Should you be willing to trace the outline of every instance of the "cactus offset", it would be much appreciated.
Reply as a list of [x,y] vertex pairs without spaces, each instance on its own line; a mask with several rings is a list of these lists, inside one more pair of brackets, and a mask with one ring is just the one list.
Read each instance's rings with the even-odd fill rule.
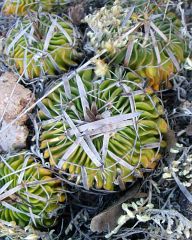
[[65,201],[65,196],[61,187],[61,182],[55,178],[53,178],[50,170],[44,168],[31,157],[22,153],[11,157],[4,161],[0,161],[0,189],[4,191],[1,194],[0,219],[9,222],[14,221],[18,225],[23,227],[29,224],[33,224],[37,227],[49,227],[53,226],[56,222],[57,218],[57,211],[59,208],[59,203]]
[[65,0],[59,0],[61,1],[55,0],[15,0],[5,0],[4,2],[3,9],[3,13],[6,15],[16,15],[23,16],[27,14],[29,12],[35,12],[39,10],[47,11],[51,11],[53,8],[54,7],[60,4],[64,5],[65,4]]
[[59,16],[42,13],[37,19],[32,16],[22,19],[18,19],[14,28],[9,31],[6,42],[5,53],[8,59],[8,62],[11,66],[14,62],[20,74],[24,74],[25,78],[33,78],[37,77],[41,75],[54,75],[61,72],[65,72],[71,67],[77,66],[79,60],[82,54],[78,52],[78,42],[77,40],[78,34],[76,30],[70,22],[59,17]]
[[85,19],[91,29],[88,33],[91,45],[95,51],[106,49],[107,53],[105,57],[110,63],[123,65],[137,72],[142,77],[149,79],[149,84],[157,91],[162,83],[167,86],[170,86],[169,79],[172,75],[180,70],[181,65],[184,61],[185,57],[186,44],[180,32],[181,25],[181,21],[172,13],[165,14],[165,10],[164,8],[147,1],[134,1],[135,7],[132,7],[131,3],[125,4],[115,1],[113,7],[105,7],[99,10],[94,15],[88,15]]
[[87,188],[91,187],[102,188],[109,190],[113,190],[115,185],[118,185],[118,178],[125,183],[133,181],[135,177],[141,177],[143,168],[154,169],[161,155],[159,149],[167,144],[162,140],[162,136],[167,130],[167,125],[161,116],[163,113],[163,108],[158,97],[152,94],[152,90],[143,90],[143,82],[133,74],[124,72],[121,68],[113,74],[108,72],[106,77],[102,80],[94,74],[92,70],[87,70],[76,76],[76,78],[69,80],[64,83],[64,87],[59,88],[42,101],[43,107],[39,112],[39,117],[42,122],[42,133],[40,139],[41,144],[40,146],[44,153],[44,157],[50,161],[51,165],[56,166],[60,169],[69,174],[69,179],[79,182]]

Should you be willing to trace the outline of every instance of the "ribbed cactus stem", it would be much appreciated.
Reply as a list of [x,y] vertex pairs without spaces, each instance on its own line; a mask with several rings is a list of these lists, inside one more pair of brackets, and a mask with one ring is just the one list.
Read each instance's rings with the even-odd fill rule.
[[70,175],[69,179],[82,184],[87,188],[93,187],[113,190],[118,183],[119,176],[124,183],[132,181],[137,177],[142,175],[141,168],[147,168],[154,169],[161,155],[160,148],[167,146],[163,139],[163,135],[167,130],[167,125],[165,121],[161,116],[163,113],[163,108],[159,99],[149,90],[143,91],[143,83],[135,74],[119,69],[112,73],[107,72],[106,76],[101,78],[96,75],[91,68],[82,72],[59,88],[42,101],[43,107],[38,114],[42,122],[42,133],[40,137],[41,148],[44,153],[44,158],[49,159],[51,166],[55,166]]
[[4,161],[0,161],[0,189],[2,190],[0,198],[1,199],[0,214],[0,219],[9,222],[14,222],[23,227],[32,224],[36,227],[49,227],[54,226],[58,218],[57,214],[57,210],[61,207],[60,203],[64,202],[65,198],[65,195],[61,187],[61,182],[57,179],[53,177],[51,171],[43,167],[32,157],[23,153],[19,154],[11,157]]
[[81,58],[82,53],[78,51],[78,32],[68,20],[60,18],[59,16],[42,13],[36,18],[30,17],[26,17],[23,19],[18,19],[15,26],[10,31],[7,36],[6,42],[5,53],[9,64],[11,65],[15,64],[16,67],[20,74],[29,79],[41,76],[42,75],[54,75],[62,72],[66,72],[71,67],[76,67]]
[[88,34],[89,41],[88,43],[96,52],[106,48],[107,52],[105,56],[105,60],[114,65],[123,65],[134,71],[142,77],[147,78],[149,87],[150,85],[157,91],[161,85],[169,87],[171,86],[169,81],[170,77],[179,71],[185,59],[185,54],[187,46],[186,41],[182,35],[180,30],[182,25],[180,19],[172,12],[165,14],[166,10],[163,4],[150,3],[142,0],[143,1],[129,1],[126,3],[123,1],[115,1],[112,6],[106,6],[95,13],[86,17],[85,20],[88,24],[90,28]]
[[60,6],[65,4],[66,1],[64,0],[23,0],[5,0],[4,3],[2,10],[5,15],[12,15],[25,16],[27,13],[31,12],[44,11],[48,11],[50,12],[53,8],[54,7],[60,5]]

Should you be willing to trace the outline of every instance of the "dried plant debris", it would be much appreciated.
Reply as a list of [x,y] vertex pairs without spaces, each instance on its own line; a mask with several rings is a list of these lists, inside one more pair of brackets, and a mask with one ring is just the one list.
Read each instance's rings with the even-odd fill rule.
[[68,14],[71,19],[73,23],[73,24],[78,25],[83,24],[84,22],[83,20],[85,16],[89,14],[94,12],[95,10],[99,9],[105,5],[105,4],[109,2],[109,0],[74,0],[76,1],[71,1],[69,2],[69,6],[67,10]]
[[174,240],[178,239],[182,240],[189,239],[192,233],[192,222],[190,221],[177,211],[173,210],[155,209],[153,204],[149,202],[142,198],[137,201],[133,201],[127,204],[125,203],[122,204],[122,209],[124,210],[125,214],[121,216],[118,220],[118,226],[112,231],[105,236],[105,238],[110,239],[115,234],[117,234],[117,238],[114,237],[114,239],[118,239],[118,232],[121,227],[126,223],[130,222],[129,226],[126,230],[127,232],[125,236],[129,234],[135,227],[139,228],[143,224],[142,230],[147,233],[148,237],[151,239],[159,239]]
[[[31,105],[34,99],[32,92],[17,82],[17,77],[13,73],[7,72],[2,74],[0,78],[0,112],[1,124],[0,133],[1,131],[0,138],[0,151],[10,151],[18,148],[22,148],[26,146],[26,141],[28,134],[28,130],[25,124],[28,118],[27,113],[17,120],[17,118],[22,111]],[[15,122],[12,124],[13,120]]]
[[173,179],[173,174],[176,173],[178,174],[179,178],[183,179],[182,180],[182,184],[186,187],[191,187],[192,185],[192,156],[189,152],[189,148],[185,148],[181,145],[177,143],[175,147],[170,149],[170,152],[173,153],[180,155],[181,156],[175,156],[177,157],[173,160],[175,161],[171,161],[169,167],[165,167],[164,170],[163,178],[166,179]]
[[76,25],[80,25],[82,20],[83,18],[84,20],[85,14],[85,5],[84,7],[85,3],[83,2],[79,4],[75,4],[74,6],[69,7],[68,12],[69,16],[72,21],[72,23]]
[[[181,212],[182,210],[186,214],[188,218],[192,220],[192,162],[191,147],[184,147],[180,144],[175,144],[177,145],[169,150],[173,154],[168,166],[164,167],[163,172],[164,170],[164,173],[162,177],[168,181],[175,181],[182,194],[180,198],[181,206]],[[187,208],[187,213],[186,211]]]
[[13,222],[8,222],[1,220],[0,221],[0,237],[7,237],[4,239],[9,240],[40,240],[38,239],[45,240],[53,240],[52,235],[51,233],[41,232],[36,230],[31,226],[29,225],[24,228],[22,227],[20,227]]
[[114,64],[120,64],[137,72],[141,76],[148,79],[150,84],[154,89],[158,90],[160,85],[163,83],[170,87],[169,78],[179,71],[180,71],[186,55],[187,43],[181,33],[182,22],[173,12],[167,11],[166,6],[163,1],[158,4],[151,1],[138,1],[134,4],[123,3],[123,1],[118,0],[111,6],[107,5],[91,15],[86,16],[85,21],[89,25],[90,29],[87,34],[88,38],[88,46],[96,52],[104,49],[108,52],[105,55],[105,59]]
[[126,202],[131,199],[138,198],[140,198],[142,194],[140,193],[139,192],[139,184],[134,184],[132,188],[127,191],[117,202],[108,208],[104,211],[94,217],[91,221],[90,227],[91,231],[100,233],[103,232],[110,230],[111,231],[116,227],[118,219],[123,213],[122,206],[121,208],[122,203]]

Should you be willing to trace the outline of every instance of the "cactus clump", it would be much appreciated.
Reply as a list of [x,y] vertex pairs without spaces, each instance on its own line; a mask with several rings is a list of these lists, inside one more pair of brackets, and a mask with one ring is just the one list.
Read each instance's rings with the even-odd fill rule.
[[25,0],[5,0],[4,3],[2,10],[5,15],[14,15],[23,16],[27,14],[29,12],[36,12],[39,10],[47,11],[51,11],[52,10],[54,6],[56,6],[60,4],[64,5],[65,4],[65,0]]
[[15,25],[10,31],[7,36],[5,51],[8,60],[8,64],[13,65],[13,62],[20,74],[25,76],[27,78],[33,78],[38,77],[42,75],[54,75],[58,73],[65,72],[71,67],[77,66],[79,61],[82,54],[78,50],[78,34],[76,30],[70,22],[59,17],[59,16],[42,13],[36,18],[30,17],[26,17],[23,19],[18,19]]
[[61,187],[61,182],[57,179],[52,177],[51,171],[41,166],[33,157],[25,155],[23,152],[18,155],[13,156],[5,160],[0,162],[0,184],[1,194],[0,219],[9,222],[14,222],[18,225],[23,227],[29,224],[32,224],[36,227],[49,227],[53,226],[56,222],[57,218],[57,211],[60,207],[59,208],[59,203],[64,202],[65,196]]
[[166,9],[157,4],[151,3],[147,1],[134,1],[134,7],[130,2],[125,4],[118,0],[114,2],[113,6],[106,6],[102,8],[95,13],[91,15],[86,16],[85,20],[88,24],[91,30],[87,33],[91,49],[95,51],[106,50],[105,60],[111,63],[123,65],[128,68],[134,71],[142,77],[149,79],[149,85],[158,90],[161,84],[163,84],[169,87],[170,86],[169,79],[173,74],[178,72],[181,68],[181,64],[184,62],[185,58],[186,43],[181,33],[181,22],[174,13],[170,12],[166,14]]
[[163,139],[163,135],[167,130],[167,125],[162,116],[164,111],[159,98],[153,94],[151,89],[143,90],[144,82],[133,73],[124,71],[121,67],[113,73],[106,73],[106,77],[99,77],[90,69],[82,72],[73,79],[64,81],[64,85],[56,90],[43,100],[39,114],[42,126],[42,133],[40,137],[40,148],[43,150],[45,159],[49,159],[51,165],[60,169],[69,176],[69,179],[78,183],[83,184],[87,188],[94,187],[101,189],[113,190],[115,185],[119,185],[119,181],[124,183],[128,182],[132,182],[135,178],[143,176],[143,169],[154,169],[161,156],[161,147],[165,147],[166,143]]

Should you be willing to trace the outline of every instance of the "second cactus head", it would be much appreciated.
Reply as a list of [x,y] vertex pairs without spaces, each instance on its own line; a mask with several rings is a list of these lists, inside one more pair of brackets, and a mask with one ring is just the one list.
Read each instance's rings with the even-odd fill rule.
[[185,58],[186,43],[181,33],[181,22],[177,16],[172,12],[167,13],[163,3],[159,4],[148,1],[137,1],[126,3],[118,0],[111,6],[105,6],[92,15],[88,15],[85,19],[89,26],[90,30],[87,35],[92,49],[96,51],[106,50],[105,60],[114,65],[123,65],[129,69],[133,70],[142,77],[149,80],[149,85],[153,87],[156,91],[162,85],[170,86],[169,79],[171,77],[180,70]]
[[82,54],[78,48],[78,33],[71,23],[67,20],[62,19],[59,16],[42,13],[36,17],[26,17],[23,19],[18,19],[15,25],[10,31],[7,36],[5,49],[5,53],[9,64],[11,65],[15,64],[16,67],[20,75],[24,75],[24,77],[29,79],[41,76],[42,75],[54,75],[62,72],[66,72],[69,68],[77,66],[81,58]]
[[64,5],[66,1],[64,0],[37,0],[4,0],[4,4],[2,9],[4,14],[7,15],[15,15],[24,16],[28,13],[30,12],[45,11],[50,11],[52,10],[54,6],[56,6],[60,4]]
[[58,216],[58,211],[60,207],[60,203],[64,202],[65,198],[64,190],[61,187],[61,182],[57,179],[53,177],[51,171],[41,166],[33,157],[25,155],[25,153],[21,153],[11,157],[0,162],[0,181],[1,197],[0,216],[0,220],[3,220],[7,222],[14,222],[18,225],[22,227],[26,226],[31,224],[38,228],[42,228],[51,227],[56,224]]

